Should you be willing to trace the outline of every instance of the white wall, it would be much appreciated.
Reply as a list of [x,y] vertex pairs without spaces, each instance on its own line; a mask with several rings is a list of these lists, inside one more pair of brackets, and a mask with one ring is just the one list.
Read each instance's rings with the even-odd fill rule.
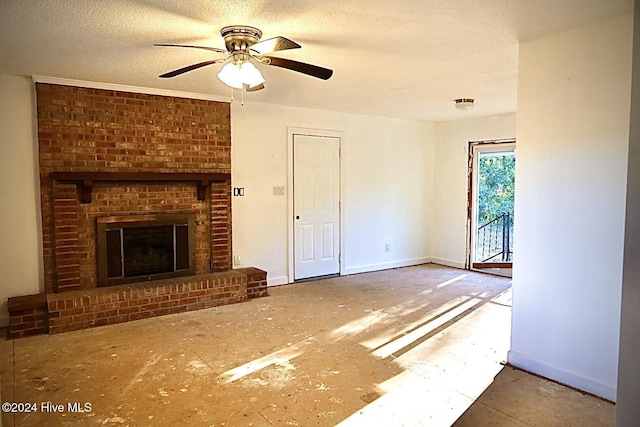
[[433,205],[432,248],[433,262],[464,269],[467,240],[466,230],[468,177],[467,173],[468,145],[469,141],[475,141],[516,138],[516,113],[488,117],[435,123],[435,143],[433,153],[434,172],[433,185],[434,201]]
[[[288,260],[290,231],[289,226],[288,196],[273,196],[272,186],[288,186],[288,127],[309,128],[344,132],[341,157],[342,182],[343,250],[343,272],[347,274],[420,263],[429,261],[429,241],[428,228],[430,213],[431,152],[433,137],[433,124],[380,117],[347,114],[247,102],[243,106],[236,102],[232,106],[232,173],[233,187],[245,187],[245,197],[233,197],[233,253],[241,257],[242,266],[253,266],[267,270],[270,285],[290,282]],[[385,254],[384,243],[389,243],[391,250]]]
[[516,261],[513,272],[513,301],[512,344],[508,359],[512,364],[612,400],[616,399],[616,388],[620,311],[625,197],[631,80],[632,16],[626,16],[524,43],[520,47],[517,138],[515,242]]
[[43,291],[42,278],[39,206],[39,184],[36,169],[37,152],[35,122],[35,99],[31,80],[23,77],[0,75],[0,160],[0,234],[2,241],[0,245],[0,311],[0,325],[5,326],[8,320],[7,305],[7,298],[14,296],[33,294]]

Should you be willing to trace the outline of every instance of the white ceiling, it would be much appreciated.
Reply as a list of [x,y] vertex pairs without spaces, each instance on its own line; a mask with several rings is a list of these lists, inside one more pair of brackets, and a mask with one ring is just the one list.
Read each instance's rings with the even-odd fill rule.
[[[374,0],[246,0],[0,0],[0,74],[37,75],[229,96],[230,90],[215,78],[220,65],[205,67],[171,79],[159,79],[158,74],[215,57],[212,52],[197,49],[154,47],[154,43],[197,44],[224,48],[219,30],[226,25],[250,25],[262,29],[264,39],[281,35],[301,43],[302,49],[278,52],[279,56],[323,66],[334,70],[334,77],[326,81],[274,67],[261,67],[267,81],[265,90],[244,95],[247,100],[336,111],[432,121],[439,121],[512,112],[516,111],[518,42],[531,39],[633,11],[633,0],[406,0],[402,1]],[[453,108],[455,98],[476,98],[475,110],[462,113]]]

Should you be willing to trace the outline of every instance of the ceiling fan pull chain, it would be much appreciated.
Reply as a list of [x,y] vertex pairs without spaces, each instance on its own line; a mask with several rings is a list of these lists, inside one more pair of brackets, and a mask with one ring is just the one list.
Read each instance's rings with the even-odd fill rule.
[[241,106],[244,106],[244,92],[245,94],[244,85],[243,88],[241,90]]

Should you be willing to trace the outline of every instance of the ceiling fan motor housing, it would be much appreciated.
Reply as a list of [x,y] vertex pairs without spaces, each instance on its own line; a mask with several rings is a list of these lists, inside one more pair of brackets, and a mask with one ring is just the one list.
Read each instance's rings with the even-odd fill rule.
[[225,42],[225,46],[230,53],[240,50],[246,50],[260,40],[262,36],[262,32],[258,29],[254,27],[237,25],[233,26],[229,26],[222,28],[220,32]]

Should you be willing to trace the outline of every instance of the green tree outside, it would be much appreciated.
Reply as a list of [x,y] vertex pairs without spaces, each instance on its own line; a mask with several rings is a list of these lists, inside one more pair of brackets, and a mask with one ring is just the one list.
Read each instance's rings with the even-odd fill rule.
[[515,183],[515,152],[499,152],[497,153],[480,153],[478,160],[478,223],[480,227],[484,224],[505,213],[513,213],[514,205]]

